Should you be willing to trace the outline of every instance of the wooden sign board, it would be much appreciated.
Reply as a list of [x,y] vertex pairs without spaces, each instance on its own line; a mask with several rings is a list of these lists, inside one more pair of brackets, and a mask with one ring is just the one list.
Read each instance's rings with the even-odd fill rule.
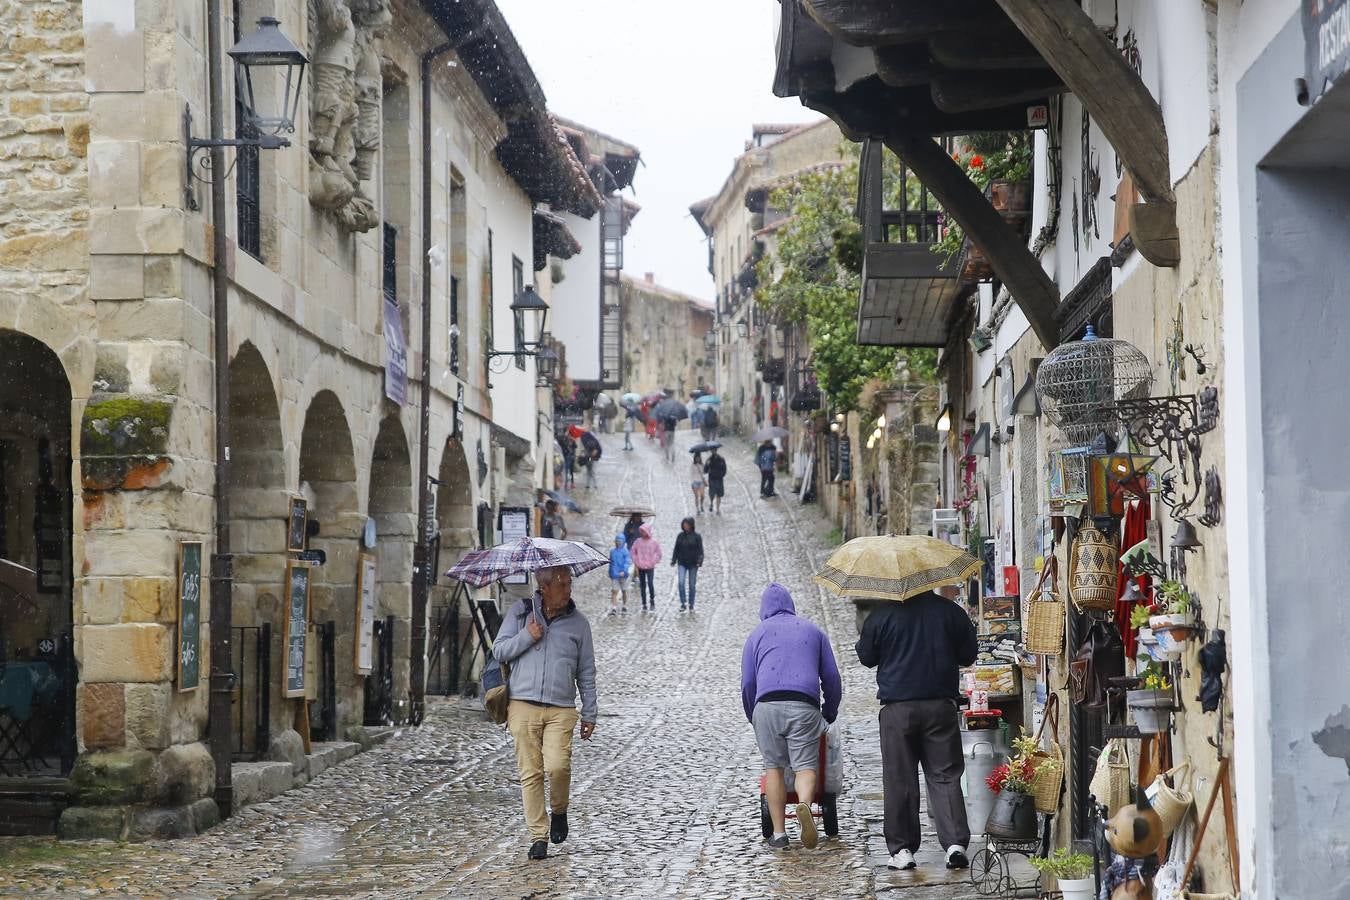
[[287,523],[287,551],[303,551],[305,547],[307,524],[307,501],[302,497],[291,497],[290,508]]
[[184,692],[195,690],[200,685],[201,663],[201,593],[203,546],[201,542],[189,541],[180,541],[177,600],[178,616],[177,668],[178,690]]
[[[506,543],[530,536],[530,510],[526,507],[514,507],[502,506],[499,511],[498,525],[500,532],[500,543]],[[529,580],[528,575],[521,574],[506,577],[500,580],[504,584],[527,584]]]
[[373,650],[374,642],[373,629],[376,611],[378,586],[376,557],[371,554],[361,554],[358,561],[356,619],[355,667],[358,674],[369,675],[373,669]]
[[308,637],[309,591],[311,570],[308,564],[288,560],[286,571],[285,594],[285,607],[286,617],[284,637],[284,697],[305,697],[307,682],[306,660]]

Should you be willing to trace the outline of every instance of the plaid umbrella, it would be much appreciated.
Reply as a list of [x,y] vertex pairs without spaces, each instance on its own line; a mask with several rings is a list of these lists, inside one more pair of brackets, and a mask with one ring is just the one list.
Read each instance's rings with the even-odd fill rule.
[[482,550],[471,551],[446,573],[448,577],[476,587],[482,587],[509,576],[533,573],[541,569],[565,566],[576,576],[608,564],[608,558],[590,546],[579,542],[536,537],[526,537]]

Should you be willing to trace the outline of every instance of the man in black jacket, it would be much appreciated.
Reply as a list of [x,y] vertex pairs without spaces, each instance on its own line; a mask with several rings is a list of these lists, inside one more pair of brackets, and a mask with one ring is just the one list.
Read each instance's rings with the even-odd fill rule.
[[695,530],[695,520],[691,517],[685,517],[681,523],[681,530],[675,542],[670,565],[677,566],[680,603],[680,610],[693,612],[695,603],[698,571],[704,561],[702,538]]
[[966,868],[970,833],[960,781],[964,771],[964,758],[959,733],[959,667],[973,664],[978,654],[975,628],[964,609],[952,600],[929,591],[901,603],[883,602],[867,616],[856,650],[862,664],[877,671],[884,797],[884,830],[892,869],[912,869],[916,865],[913,853],[921,846],[917,766],[923,766],[929,807],[934,816],[949,868]]
[[703,467],[708,481],[708,496],[713,514],[720,516],[720,506],[725,492],[724,481],[727,469],[725,459],[719,455],[714,447]]

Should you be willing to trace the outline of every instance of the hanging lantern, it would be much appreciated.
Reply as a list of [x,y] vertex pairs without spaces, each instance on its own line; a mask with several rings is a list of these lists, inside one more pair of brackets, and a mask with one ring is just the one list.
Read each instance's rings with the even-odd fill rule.
[[1153,381],[1150,363],[1143,353],[1127,341],[1097,337],[1089,324],[1081,341],[1067,342],[1054,349],[1041,363],[1036,376],[1036,390],[1043,412],[1074,446],[1086,446],[1099,434],[1110,430],[1116,401],[1147,396]]

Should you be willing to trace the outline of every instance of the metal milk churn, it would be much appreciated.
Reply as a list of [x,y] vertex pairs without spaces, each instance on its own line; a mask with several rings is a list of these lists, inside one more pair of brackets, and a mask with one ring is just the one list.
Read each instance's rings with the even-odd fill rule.
[[999,795],[987,788],[986,779],[996,767],[1007,761],[1007,753],[1001,742],[1001,733],[999,729],[981,729],[961,732],[962,747],[965,764],[965,772],[963,778],[963,789],[968,820],[973,833],[981,833]]

